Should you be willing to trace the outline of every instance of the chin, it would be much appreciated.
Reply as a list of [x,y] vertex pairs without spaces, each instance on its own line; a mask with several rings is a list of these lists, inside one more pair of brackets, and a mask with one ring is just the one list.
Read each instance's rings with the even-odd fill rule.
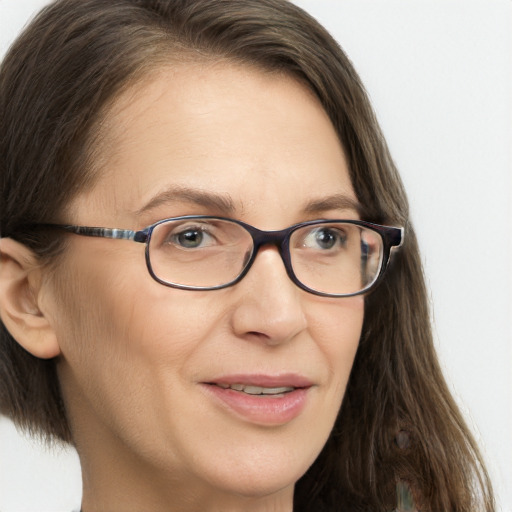
[[227,493],[240,496],[249,499],[256,499],[281,493],[292,492],[295,484],[311,465],[305,462],[293,465],[293,461],[285,458],[273,465],[273,461],[267,461],[258,465],[258,461],[253,461],[249,464],[240,464],[236,467],[230,467],[231,471],[227,471],[216,475],[211,484],[218,488],[223,488]]

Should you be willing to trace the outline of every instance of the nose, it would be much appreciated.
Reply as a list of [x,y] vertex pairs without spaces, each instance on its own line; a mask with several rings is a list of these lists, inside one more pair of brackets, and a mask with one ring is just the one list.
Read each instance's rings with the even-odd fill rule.
[[233,292],[237,295],[232,317],[232,328],[238,336],[248,339],[258,339],[269,345],[277,345],[291,340],[307,328],[307,319],[303,304],[305,293],[292,282],[287,273],[277,247],[268,245],[260,249],[249,272],[240,282],[233,287]]

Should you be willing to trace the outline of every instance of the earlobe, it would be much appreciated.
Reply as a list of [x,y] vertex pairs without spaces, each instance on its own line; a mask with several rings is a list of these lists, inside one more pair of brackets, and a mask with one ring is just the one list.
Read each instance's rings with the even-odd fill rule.
[[55,332],[51,323],[41,307],[42,272],[32,251],[21,243],[9,238],[2,238],[0,242],[0,318],[7,329],[18,343],[26,350],[36,357],[46,359],[56,357],[60,352]]

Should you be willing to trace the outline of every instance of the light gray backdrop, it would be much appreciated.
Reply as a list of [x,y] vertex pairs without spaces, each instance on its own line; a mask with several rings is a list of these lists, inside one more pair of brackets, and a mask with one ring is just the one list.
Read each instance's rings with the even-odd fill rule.
[[[512,253],[512,16],[511,0],[296,0],[331,31],[350,56],[366,84],[391,149],[408,190],[432,296],[436,343],[449,382],[481,445],[504,512],[512,512]],[[0,418],[0,512],[69,512],[80,503],[80,472],[76,456],[72,451],[48,451],[18,435],[8,421]],[[0,55],[34,12],[44,4],[46,0],[0,0]]]

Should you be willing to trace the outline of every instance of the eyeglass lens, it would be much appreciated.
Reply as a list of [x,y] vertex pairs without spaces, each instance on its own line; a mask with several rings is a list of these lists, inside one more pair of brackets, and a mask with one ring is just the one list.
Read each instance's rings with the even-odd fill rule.
[[[227,284],[235,280],[243,271],[251,258],[254,249],[252,236],[243,226],[228,220],[208,218],[204,219],[185,219],[168,221],[158,224],[153,230],[149,246],[149,257],[152,270],[159,279],[170,284],[202,288],[209,288]],[[318,292],[336,295],[357,293],[369,287],[379,275],[383,257],[383,242],[379,233],[368,228],[354,224],[341,223],[322,223],[303,226],[292,232],[289,244],[290,256],[293,272],[298,280],[307,287]]]

